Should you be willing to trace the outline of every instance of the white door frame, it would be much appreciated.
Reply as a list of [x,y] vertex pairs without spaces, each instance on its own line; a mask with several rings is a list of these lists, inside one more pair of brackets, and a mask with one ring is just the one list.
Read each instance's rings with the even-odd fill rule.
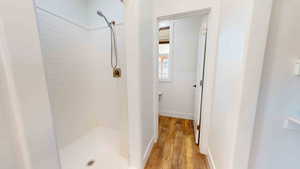
[[[203,93],[205,88],[204,88],[203,84],[205,80],[205,71],[206,67],[205,63],[207,55],[206,49],[207,47],[207,20],[205,15],[200,27],[199,34],[197,60],[197,68],[196,79],[196,83],[194,86],[196,91],[195,96],[195,106],[194,104],[195,109],[193,121],[194,126],[195,140],[196,144],[200,144],[201,129],[200,131],[201,121],[201,115],[203,111],[202,106],[203,108]],[[196,98],[199,97],[198,99]]]
[[[201,10],[179,13],[166,16],[155,17],[154,20],[156,25],[153,27],[155,28],[154,33],[156,36],[154,39],[154,54],[153,58],[154,60],[153,64],[154,70],[154,81],[153,90],[154,92],[153,101],[155,120],[154,124],[155,128],[154,134],[156,139],[158,138],[158,132],[159,128],[158,124],[159,118],[158,109],[159,111],[158,94],[158,90],[157,92],[159,80],[157,75],[158,63],[159,50],[158,49],[159,26],[158,23],[162,20],[168,20],[181,18],[198,15],[201,16],[208,15],[207,23],[208,31],[207,40],[209,41],[207,44],[207,58],[205,61],[206,66],[205,73],[206,77],[210,77],[204,81],[203,87],[206,89],[204,95],[202,110],[206,110],[201,113],[201,123],[200,130],[206,134],[201,134],[199,148],[201,153],[208,155],[208,136],[209,120],[209,116],[212,104],[213,98],[213,93],[214,89],[212,85],[214,83],[215,75],[214,71],[215,67],[216,50],[213,44],[217,44],[217,37],[218,33],[217,24],[217,16],[212,16],[211,9],[206,8]],[[213,26],[216,29],[208,29]]]

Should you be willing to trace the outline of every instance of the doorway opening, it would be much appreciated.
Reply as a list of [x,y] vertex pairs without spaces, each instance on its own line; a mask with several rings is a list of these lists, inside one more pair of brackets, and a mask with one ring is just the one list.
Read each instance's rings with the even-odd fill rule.
[[181,17],[166,18],[158,21],[158,37],[159,41],[158,48],[157,69],[158,85],[157,89],[159,96],[159,116],[164,116],[192,120],[195,139],[195,143],[199,145],[202,106],[203,98],[203,90],[205,90],[203,86],[205,79],[205,68],[207,36],[207,14],[204,13]]
[[[181,142],[191,139],[190,142],[193,142],[192,152],[198,154],[198,161],[205,161],[203,164],[207,164],[206,161],[206,156],[200,153],[200,137],[202,137],[201,131],[203,118],[202,113],[204,108],[203,104],[206,81],[207,58],[206,54],[208,30],[208,22],[209,10],[205,10],[195,12],[180,14],[158,18],[157,23],[157,54],[155,58],[156,71],[153,72],[156,74],[156,88],[154,89],[158,95],[158,111],[157,118],[158,140],[152,152],[152,155],[158,149],[165,148],[162,146],[172,146],[172,143],[167,143],[168,140],[161,140],[167,136],[175,136],[173,140]],[[185,151],[192,147],[177,147]],[[185,131],[191,131],[190,135],[185,135]],[[151,163],[151,155],[148,163]],[[171,156],[172,154],[167,154]],[[185,144],[180,145],[184,146]]]

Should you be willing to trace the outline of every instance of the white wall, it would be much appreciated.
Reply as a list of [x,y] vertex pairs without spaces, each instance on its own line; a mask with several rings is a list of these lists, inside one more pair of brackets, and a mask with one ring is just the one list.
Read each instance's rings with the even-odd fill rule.
[[153,10],[152,1],[146,0],[141,1],[137,0],[133,0],[129,1],[126,1],[126,14],[125,18],[126,30],[126,48],[127,64],[128,78],[127,82],[128,90],[128,103],[129,125],[129,155],[130,159],[129,164],[132,169],[142,169],[149,156],[154,140],[155,135],[154,126],[153,94],[153,67],[152,63],[153,59],[153,40],[154,34],[152,34],[153,30]]
[[[112,70],[110,66],[110,34],[107,28],[96,30],[87,30],[67,22],[59,18],[38,9],[38,16],[42,49],[47,76],[48,87],[57,134],[58,144],[60,148],[64,147],[97,126],[110,127],[108,128],[120,129],[121,121],[121,115],[126,114],[126,90],[125,47],[122,26],[117,26],[116,31],[119,54],[119,62],[124,74],[121,79],[114,79],[112,76]],[[86,6],[80,6],[86,10]],[[122,121],[126,121],[126,115],[124,118]]]
[[9,121],[10,119],[6,116],[8,116],[6,111],[1,110],[1,128],[0,132],[1,132],[0,138],[1,140],[0,145],[1,151],[0,155],[1,161],[1,168],[10,169],[18,169],[18,165],[16,161],[18,159],[14,149],[15,149],[15,145],[13,144],[15,141],[11,134],[13,131],[11,128]]
[[247,35],[247,30],[249,26],[250,12],[252,6],[251,1],[243,2],[236,0],[225,0],[221,2],[221,14],[219,31],[219,45],[216,69],[215,92],[213,107],[213,111],[211,113],[211,120],[209,136],[209,150],[214,161],[216,169],[231,169],[233,166],[234,154],[238,115],[238,110],[243,72],[242,62]]
[[200,33],[201,16],[195,16],[191,17],[187,17],[183,19],[173,20],[173,35],[171,57],[171,82],[160,82],[159,85],[158,90],[163,92],[163,95],[160,101],[160,105],[159,112],[163,114],[173,115],[180,114],[184,117],[192,117],[194,110],[194,90],[193,85],[195,84],[196,74],[196,67],[198,51],[199,31]]
[[96,96],[91,88],[93,84],[91,80],[93,80],[88,72],[92,69],[89,66],[90,62],[88,51],[90,51],[87,37],[89,32],[72,25],[62,20],[38,10],[38,18],[41,44],[45,67],[49,94],[55,124],[58,143],[59,147],[61,148],[69,144],[82,135],[86,134],[86,132],[99,125],[99,121],[94,117],[97,117],[98,109],[97,104],[93,103],[94,99],[90,99]]
[[154,139],[154,121],[153,98],[153,82],[153,25],[153,3],[148,1],[149,0],[145,0],[140,3],[139,9],[140,14],[139,25],[140,23],[139,30],[139,40],[140,46],[139,44],[140,60],[140,67],[142,71],[140,75],[141,95],[141,107],[142,133],[142,150],[143,160],[145,164],[150,152]]
[[[0,155],[1,163],[0,167],[2,168],[9,169],[18,169],[18,161],[16,161],[18,158],[16,154],[15,148],[16,148],[14,144],[15,140],[12,133],[14,132],[12,129],[11,119],[9,117],[9,113],[11,113],[11,112],[7,110],[7,105],[5,105],[5,100],[6,98],[2,96],[4,94],[2,94],[0,99],[1,103],[1,107],[0,112],[1,110],[0,119],[0,146],[1,150]],[[4,87],[2,82],[0,92],[5,93]],[[2,76],[3,72],[1,72]]]
[[212,8],[216,7],[216,6],[218,2],[217,0],[205,0],[201,1],[195,0],[175,1],[177,2],[175,4],[173,0],[156,0],[156,4],[155,9],[156,16],[167,16],[172,14],[183,13],[190,11],[200,10],[203,9],[212,7]]
[[[3,20],[4,27],[7,45],[7,52],[6,59],[10,61],[8,65],[10,69],[10,92],[14,93],[13,105],[17,108],[14,113],[17,117],[19,123],[16,127],[17,130],[22,130],[24,135],[19,135],[18,141],[23,147],[23,151],[18,154],[27,162],[20,168],[33,169],[58,169],[59,165],[56,148],[52,119],[48,97],[44,70],[40,48],[36,21],[36,17],[34,11],[33,2],[29,0],[20,1],[16,0],[0,1],[0,16]],[[19,159],[13,159],[18,161]]]
[[81,26],[94,29],[99,27],[103,27],[107,26],[105,22],[102,17],[101,17],[96,14],[97,10],[101,10],[109,20],[114,20],[118,24],[124,24],[124,5],[118,0],[35,0],[35,4],[39,7],[47,10],[59,16],[63,16]]
[[271,1],[249,1],[243,2],[235,0],[226,0],[221,2],[221,18],[220,23],[218,59],[215,86],[215,99],[211,116],[211,121],[209,139],[209,146],[210,154],[213,159],[216,168],[233,169],[247,168],[250,153],[252,133],[254,124],[255,112],[257,102],[259,86],[267,34],[271,5]]
[[64,16],[78,23],[79,24],[85,25],[88,24],[88,19],[87,21],[88,15],[87,11],[88,5],[88,4],[86,0],[35,0],[35,5],[46,9],[49,10],[54,13],[59,15]]
[[278,169],[283,168],[296,169],[300,168],[299,158],[300,154],[299,150],[300,144],[300,135],[299,131],[293,131],[282,128],[284,121],[290,113],[300,111],[300,106],[299,102],[300,98],[300,78],[293,75],[293,71],[295,60],[299,59],[300,55],[299,42],[300,44],[300,25],[297,21],[300,16],[299,8],[300,6],[300,2],[296,0],[292,0],[288,1],[274,1],[274,5],[272,13],[270,29],[265,59],[262,79],[261,90],[257,112],[253,142],[253,146],[249,169]]
[[6,73],[4,67],[4,55],[6,55],[4,42],[7,41],[3,38],[5,38],[2,22],[2,19],[0,22],[0,37],[1,35],[0,44],[0,60],[1,58],[0,65],[1,63],[0,70],[0,75],[1,79],[0,86],[0,137],[0,150],[1,148],[0,157],[0,167],[6,169],[20,169],[22,161],[21,159],[18,159],[17,150],[16,137],[16,131],[14,130],[15,124],[13,121],[12,115],[12,111],[10,103],[9,94],[7,84]]

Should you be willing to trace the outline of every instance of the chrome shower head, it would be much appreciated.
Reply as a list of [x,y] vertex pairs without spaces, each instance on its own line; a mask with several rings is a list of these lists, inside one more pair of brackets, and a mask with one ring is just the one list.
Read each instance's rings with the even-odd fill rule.
[[97,15],[100,15],[98,16],[103,17],[109,28],[110,26],[111,28],[111,22],[109,22],[105,15],[104,15],[102,11],[98,10],[97,11]]
[[101,12],[103,11],[98,10],[97,13],[99,16],[104,17],[105,17],[103,13]]

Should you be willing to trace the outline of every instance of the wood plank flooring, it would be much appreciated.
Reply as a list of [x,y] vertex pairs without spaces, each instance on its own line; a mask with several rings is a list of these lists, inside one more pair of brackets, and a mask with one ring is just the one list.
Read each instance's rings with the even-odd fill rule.
[[206,156],[199,153],[198,146],[195,144],[193,130],[192,121],[188,120],[172,118],[168,117],[160,117],[159,122],[159,138],[157,143],[155,144],[145,168],[146,169],[209,169],[207,161]]

